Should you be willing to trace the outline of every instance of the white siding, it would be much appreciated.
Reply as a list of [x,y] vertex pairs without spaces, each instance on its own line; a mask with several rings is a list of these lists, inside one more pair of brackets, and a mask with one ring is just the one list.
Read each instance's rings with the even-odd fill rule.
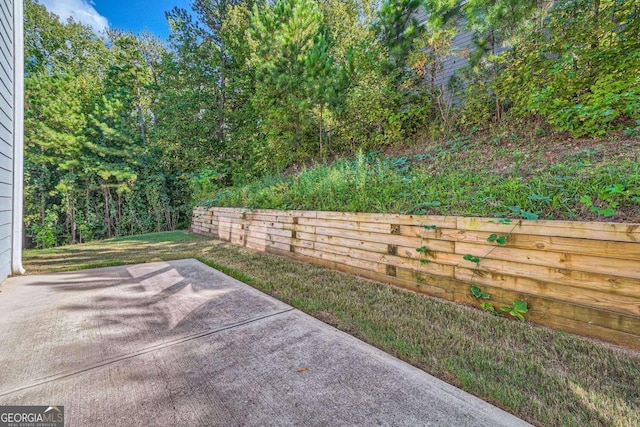
[[[466,21],[463,17],[456,21],[455,26],[457,32],[452,41],[452,46],[453,54],[446,57],[436,78],[436,85],[447,89],[451,79],[455,74],[459,70],[468,64],[470,56],[475,49],[473,41],[474,31],[465,29]],[[426,20],[426,11],[421,7],[413,16],[419,24],[423,24]],[[495,47],[497,53],[501,52],[505,49],[499,45]]]
[[[22,5],[13,3],[20,0],[0,0],[0,281],[4,280],[20,263],[16,262],[16,249],[20,250],[19,243],[17,245],[15,232],[20,230],[16,223],[20,224],[21,219],[16,213],[16,199],[21,198],[21,177],[16,181],[15,175],[21,172],[21,165],[17,167],[17,162],[21,162],[21,131],[21,119],[15,120],[22,115],[17,113],[17,108],[22,108],[21,95],[22,82],[21,71],[14,65],[23,58],[16,58],[16,51],[20,57],[23,49],[17,47],[16,43],[21,43],[21,15]],[[15,10],[19,11],[18,16],[14,16]],[[18,30],[20,37],[15,37]]]
[[11,246],[13,195],[13,147],[14,143],[13,132],[13,48],[13,18],[12,14],[13,8],[12,0],[0,0],[0,59],[0,186],[0,282],[11,272]]

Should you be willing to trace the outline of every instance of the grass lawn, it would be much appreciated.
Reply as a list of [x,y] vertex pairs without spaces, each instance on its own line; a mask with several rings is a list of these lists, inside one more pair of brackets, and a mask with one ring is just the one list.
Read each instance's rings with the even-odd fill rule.
[[186,258],[196,258],[281,300],[502,408],[536,425],[588,426],[593,425],[640,426],[640,354],[588,339],[532,325],[495,317],[476,309],[408,292],[394,287],[323,268],[181,232],[145,235],[50,249],[24,251],[25,267],[30,274]]

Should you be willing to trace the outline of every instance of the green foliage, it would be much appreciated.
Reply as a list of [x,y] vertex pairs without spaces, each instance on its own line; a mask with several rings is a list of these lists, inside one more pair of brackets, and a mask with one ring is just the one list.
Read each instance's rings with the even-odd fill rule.
[[490,313],[495,316],[500,316],[500,313],[497,311],[492,303],[485,302],[481,302],[480,305],[481,309]]
[[[421,204],[441,200],[441,205],[424,208],[429,214],[496,217],[492,222],[504,228],[504,232],[495,232],[498,236],[503,235],[523,217],[522,212],[536,213],[540,219],[577,219],[585,210],[579,195],[610,197],[620,204],[614,219],[638,222],[638,202],[632,198],[640,196],[640,172],[635,151],[602,161],[598,168],[583,166],[578,159],[569,160],[560,167],[556,164],[536,166],[536,172],[524,177],[506,176],[496,169],[485,164],[502,164],[509,161],[511,155],[487,152],[485,146],[463,148],[457,157],[442,155],[435,148],[429,153],[434,158],[426,163],[408,156],[405,163],[385,159],[374,153],[362,154],[353,158],[344,158],[331,164],[304,168],[299,172],[267,177],[250,183],[222,189],[204,196],[212,205],[256,208],[325,210],[396,213],[408,213]],[[608,193],[606,188],[624,185],[623,193]],[[548,197],[552,202],[531,200],[531,194]],[[530,150],[536,157],[545,151],[545,147]],[[518,206],[513,211],[508,208]],[[402,171],[392,165],[398,165]]]
[[528,220],[537,220],[539,217],[538,213],[533,212],[522,209],[521,207],[516,205],[517,206],[508,206],[508,209],[514,214]]
[[[150,36],[111,30],[106,41],[78,22],[61,22],[36,1],[25,2],[25,206],[28,234],[39,246],[157,230],[170,230],[188,221],[191,204],[207,198],[214,204],[432,214],[490,215],[532,219],[555,216],[571,218],[584,211],[614,218],[639,203],[637,171],[628,166],[625,173],[606,168],[561,170],[526,171],[528,158],[519,149],[512,152],[512,173],[477,176],[478,170],[460,170],[447,165],[471,145],[472,136],[461,137],[456,130],[476,131],[495,119],[531,121],[546,132],[547,123],[576,135],[598,135],[624,128],[629,135],[637,134],[639,115],[638,48],[639,14],[635,2],[567,0],[548,8],[542,2],[507,0],[404,0],[400,1],[312,0],[194,0],[191,10],[175,8],[166,14],[172,31],[167,44]],[[356,154],[442,134],[450,136],[443,146],[411,158],[384,159]],[[452,41],[461,17],[474,32],[474,52],[453,49]],[[447,84],[438,83],[447,57],[468,57],[469,65]],[[311,164],[347,153],[357,158],[312,168]],[[523,132],[508,130],[509,143],[525,144]],[[413,18],[418,7],[424,7],[426,21],[420,27]],[[301,175],[279,176],[280,172],[297,170],[306,163]],[[53,233],[43,230],[54,221]],[[491,242],[505,244],[500,235]]]
[[481,290],[482,289],[475,285],[470,286],[470,292],[473,297],[477,299],[488,299],[490,298],[490,294]]
[[378,13],[377,30],[385,46],[388,50],[390,55],[390,63],[387,65],[390,70],[398,69],[405,65],[416,37],[420,31],[420,27],[414,15],[417,10],[421,5],[421,0],[384,0]]
[[195,202],[201,201],[216,191],[221,188],[223,176],[218,171],[211,169],[204,169],[190,176],[190,186],[192,190],[192,197]]
[[482,260],[478,257],[471,254],[465,254],[463,257],[464,260],[474,263],[478,266],[481,261]]
[[155,141],[150,138],[156,116],[151,109],[155,99],[158,67],[163,48],[158,41],[148,36],[139,37],[116,31],[109,32],[110,45],[86,27],[74,22],[62,23],[39,4],[27,0],[25,7],[25,216],[27,236],[35,246],[43,247],[135,233],[172,229],[188,218],[189,209],[178,208],[180,201],[169,194],[176,188],[172,184],[171,171],[165,168]]
[[629,120],[636,121],[640,116],[640,82],[637,71],[640,67],[640,47],[637,43],[640,32],[640,20],[635,2],[623,2],[616,0],[569,0],[556,3],[548,12],[543,24],[536,27],[512,53],[504,72],[497,80],[497,90],[509,98],[513,104],[512,113],[520,117],[529,117],[533,114],[541,116],[557,129],[570,132],[573,136],[592,135],[603,135],[626,126]]
[[506,312],[510,315],[522,321],[526,320],[523,315],[528,312],[528,305],[526,301],[514,300],[511,306],[501,306],[500,309],[501,311]]
[[502,235],[500,236],[494,233],[495,234],[491,234],[487,239],[488,242],[494,242],[504,246],[507,242],[507,236]]
[[27,229],[27,233],[33,241],[36,248],[45,248],[55,246],[58,242],[58,231],[59,227],[58,220],[58,214],[53,210],[48,210],[42,222],[37,222]]

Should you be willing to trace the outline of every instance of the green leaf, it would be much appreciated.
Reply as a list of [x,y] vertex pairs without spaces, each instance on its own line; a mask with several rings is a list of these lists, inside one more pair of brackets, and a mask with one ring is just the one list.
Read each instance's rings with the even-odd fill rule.
[[465,254],[463,257],[463,259],[474,263],[479,264],[481,259],[470,254]]
[[473,297],[477,299],[489,299],[491,295],[487,293],[482,291],[478,286],[474,285],[470,286],[470,291]]
[[496,239],[496,242],[501,245],[505,245],[507,241],[507,237],[505,236],[501,236]]
[[542,196],[535,194],[533,194],[529,196],[529,199],[533,201],[550,202],[552,201],[552,199],[546,196]]
[[421,253],[425,253],[429,250],[428,249],[426,246],[422,246],[422,247],[416,249],[416,252]]
[[527,211],[521,211],[521,215],[524,219],[531,220],[536,220],[540,217],[535,213]]
[[488,242],[495,242],[498,238],[497,234],[491,234],[487,239]]
[[521,301],[517,300],[513,302],[513,308],[520,313],[527,313],[528,309],[528,305],[526,301]]
[[581,203],[587,206],[587,207],[591,207],[593,204],[593,202],[590,196],[586,195],[583,195],[580,199],[580,203]]

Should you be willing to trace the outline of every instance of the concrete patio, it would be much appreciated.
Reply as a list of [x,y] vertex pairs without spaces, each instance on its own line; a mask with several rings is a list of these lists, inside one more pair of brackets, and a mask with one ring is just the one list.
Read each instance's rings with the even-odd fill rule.
[[64,405],[67,426],[183,426],[344,425],[515,426],[528,424],[503,411],[197,261],[185,260],[7,279],[0,288],[0,405]]

